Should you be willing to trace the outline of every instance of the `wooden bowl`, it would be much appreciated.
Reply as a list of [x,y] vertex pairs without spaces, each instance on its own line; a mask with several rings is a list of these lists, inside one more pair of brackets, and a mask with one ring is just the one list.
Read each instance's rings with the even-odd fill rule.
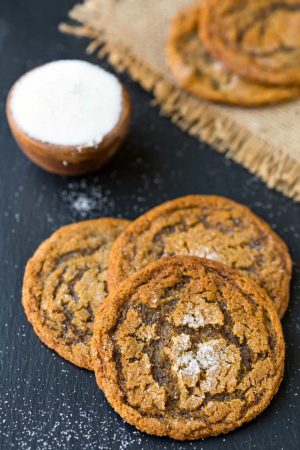
[[10,104],[13,90],[18,80],[10,90],[7,98],[6,107],[6,113],[9,125],[13,135],[17,143],[23,152],[35,163],[42,168],[49,172],[61,175],[77,176],[86,174],[95,171],[101,167],[113,157],[126,137],[129,128],[131,116],[131,103],[129,95],[126,89],[122,86],[122,91],[123,105],[119,121],[113,129],[106,135],[100,143],[94,146],[80,146],[80,148],[73,146],[58,145],[40,141],[31,137],[18,127],[11,111]]

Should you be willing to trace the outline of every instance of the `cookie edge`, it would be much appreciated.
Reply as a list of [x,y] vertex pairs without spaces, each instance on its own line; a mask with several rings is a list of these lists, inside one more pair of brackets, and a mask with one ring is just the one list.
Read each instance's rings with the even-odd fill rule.
[[53,350],[63,358],[81,368],[93,370],[91,358],[87,361],[86,357],[80,352],[79,354],[70,351],[59,339],[55,338],[49,330],[42,325],[39,315],[39,312],[34,304],[34,300],[31,294],[31,290],[34,284],[38,270],[38,266],[44,255],[47,251],[49,244],[58,236],[65,233],[69,233],[71,229],[75,229],[79,228],[83,225],[89,224],[91,225],[100,223],[104,223],[108,224],[113,222],[117,223],[122,221],[130,223],[130,221],[126,219],[105,218],[86,220],[66,225],[59,228],[40,244],[32,256],[27,262],[24,273],[22,291],[22,303],[27,320],[32,326],[34,332],[44,345]]
[[132,222],[120,235],[113,244],[110,254],[108,265],[108,287],[112,293],[123,280],[127,277],[123,275],[119,266],[122,259],[122,255],[126,254],[126,241],[129,233],[140,234],[140,229],[145,228],[144,224],[149,224],[163,213],[167,213],[180,208],[193,205],[200,205],[207,202],[216,202],[223,205],[230,204],[234,207],[238,208],[255,221],[266,233],[270,234],[276,243],[286,265],[286,277],[284,285],[280,290],[280,307],[276,306],[280,317],[282,318],[289,304],[290,292],[290,282],[292,274],[292,260],[287,245],[279,235],[260,217],[255,214],[251,209],[244,205],[226,197],[215,195],[189,195],[173,199],[159,205],[151,209]]

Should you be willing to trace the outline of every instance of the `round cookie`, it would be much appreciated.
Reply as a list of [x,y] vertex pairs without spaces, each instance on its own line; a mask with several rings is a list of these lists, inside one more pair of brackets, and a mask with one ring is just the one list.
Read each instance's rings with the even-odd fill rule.
[[97,382],[111,405],[127,422],[148,433],[182,440],[203,438],[231,431],[254,418],[266,408],[277,391],[284,372],[284,341],[280,321],[273,304],[262,289],[248,277],[210,260],[193,257],[172,257],[153,262],[121,284],[118,290],[107,298],[98,310],[91,347],[94,367]]
[[116,238],[128,225],[130,221],[119,219],[103,218],[101,219],[85,221],[65,226],[56,231],[51,237],[42,243],[27,264],[24,277],[23,288],[23,304],[27,317],[41,341],[64,358],[81,367],[93,370],[90,353],[90,340],[92,335],[94,318],[97,309],[108,293],[107,286],[107,271],[108,257],[112,244]]
[[167,202],[151,210],[133,222],[120,236],[113,245],[109,261],[108,280],[110,290],[115,290],[119,283],[151,261],[167,256],[184,255],[198,256],[213,259],[239,270],[252,278],[264,288],[273,301],[280,316],[283,316],[288,304],[292,263],[286,245],[274,231],[261,219],[256,216],[246,207],[224,197],[199,195],[191,195]]
[[281,87],[264,85],[245,80],[229,70],[222,64],[213,58],[207,50],[198,34],[198,29],[199,17],[201,14],[201,8],[198,4],[187,7],[176,15],[171,24],[167,45],[167,53],[168,65],[177,83],[186,90],[199,97],[213,101],[244,106],[254,106],[289,100],[300,95],[300,87]]
[[298,0],[253,0],[247,2],[240,0],[204,0],[200,20],[200,30],[201,38],[214,57],[223,62],[225,66],[246,78],[256,81],[279,85],[287,85],[300,84],[300,4]]

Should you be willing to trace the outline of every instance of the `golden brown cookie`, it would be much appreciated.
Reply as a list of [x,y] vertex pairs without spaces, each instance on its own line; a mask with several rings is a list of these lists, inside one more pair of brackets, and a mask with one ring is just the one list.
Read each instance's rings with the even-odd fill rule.
[[253,0],[249,1],[239,0],[204,0],[201,13],[200,28],[201,38],[214,57],[223,62],[225,66],[248,79],[278,85],[287,85],[300,84],[300,0]]
[[153,262],[121,284],[118,290],[107,298],[98,310],[91,347],[96,379],[112,407],[129,423],[148,433],[182,440],[202,438],[228,432],[251,420],[265,409],[278,389],[284,370],[284,341],[280,322],[274,305],[261,288],[249,278],[216,262],[195,257],[172,257]]
[[129,221],[120,219],[103,218],[101,219],[85,221],[65,226],[56,231],[52,236],[41,244],[26,266],[23,287],[23,304],[27,317],[41,341],[64,358],[79,366],[93,370],[90,354],[90,341],[93,330],[94,317],[99,305],[108,294],[107,285],[107,266],[109,253],[113,242],[116,238],[128,225]]
[[115,290],[119,283],[151,261],[167,256],[182,255],[189,255],[203,257],[216,260],[242,272],[252,278],[263,287],[274,302],[280,316],[283,316],[288,304],[289,294],[289,287],[292,263],[286,245],[274,231],[261,219],[256,216],[246,207],[224,197],[193,195],[176,199],[165,203],[151,210],[136,220],[122,233],[113,246],[109,261],[108,280],[110,290]]
[[167,45],[167,55],[169,67],[175,79],[180,86],[198,97],[214,101],[245,106],[254,106],[289,100],[300,95],[300,87],[281,87],[265,85],[245,80],[241,78],[211,56],[207,50],[198,34],[198,25],[201,12],[200,5],[197,4],[187,7],[176,15],[171,24]]

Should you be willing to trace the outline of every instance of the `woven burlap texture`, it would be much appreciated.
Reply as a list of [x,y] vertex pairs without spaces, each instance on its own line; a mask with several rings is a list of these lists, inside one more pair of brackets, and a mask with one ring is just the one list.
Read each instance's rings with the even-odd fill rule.
[[209,143],[216,149],[244,166],[264,180],[269,187],[277,189],[295,200],[300,201],[300,100],[284,104],[250,109],[217,105],[193,97],[176,86],[166,65],[165,48],[169,22],[173,15],[184,6],[190,4],[192,0],[85,0],[85,2],[77,5],[70,11],[69,16],[78,23],[60,25],[61,31],[91,38],[91,42],[87,49],[89,53],[97,51],[100,58],[107,55],[111,64],[119,71],[125,70],[147,90],[152,92],[155,100],[160,106],[162,112],[185,131]]

